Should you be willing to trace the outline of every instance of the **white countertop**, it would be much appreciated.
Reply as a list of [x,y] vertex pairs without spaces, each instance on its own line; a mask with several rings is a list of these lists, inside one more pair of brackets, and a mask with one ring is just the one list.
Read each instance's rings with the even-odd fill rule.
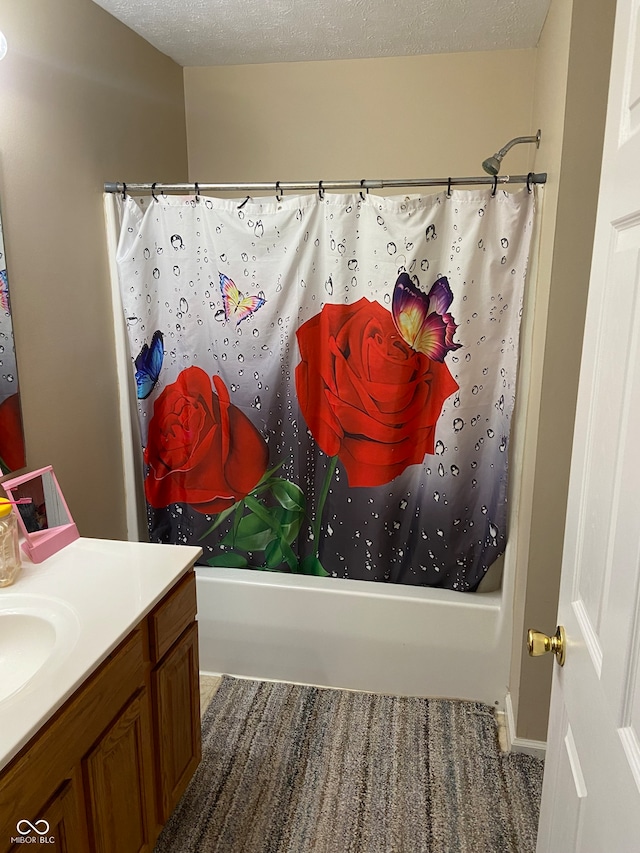
[[0,589],[0,613],[22,608],[25,602],[38,601],[38,607],[48,609],[60,638],[55,652],[27,684],[0,702],[0,770],[4,767],[21,748],[157,603],[179,578],[189,570],[201,553],[199,547],[155,544],[79,538],[42,563],[33,564],[23,555],[22,570],[13,585]]

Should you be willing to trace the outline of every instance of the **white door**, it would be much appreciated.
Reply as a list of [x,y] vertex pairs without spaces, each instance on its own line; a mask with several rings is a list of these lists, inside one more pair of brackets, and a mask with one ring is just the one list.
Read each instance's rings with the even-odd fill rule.
[[640,849],[640,0],[618,0],[606,131],[571,472],[558,621],[566,630],[566,664],[554,667],[549,735],[537,853],[637,853]]

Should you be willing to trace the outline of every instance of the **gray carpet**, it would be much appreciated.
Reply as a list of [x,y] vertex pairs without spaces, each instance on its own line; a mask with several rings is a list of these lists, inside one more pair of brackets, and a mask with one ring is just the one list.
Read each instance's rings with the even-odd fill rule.
[[534,853],[543,766],[542,761],[523,755],[500,753],[493,709],[480,703],[396,697],[224,678],[203,719],[203,760],[186,793],[159,838],[156,853],[480,853]]

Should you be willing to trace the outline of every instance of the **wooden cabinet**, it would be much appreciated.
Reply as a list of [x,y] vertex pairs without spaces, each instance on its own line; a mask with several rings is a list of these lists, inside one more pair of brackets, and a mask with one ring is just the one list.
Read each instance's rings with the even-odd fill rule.
[[143,689],[133,697],[83,761],[84,777],[86,781],[87,808],[91,838],[91,849],[103,853],[139,853],[150,849],[152,832],[155,822],[153,811],[153,775],[151,745],[149,737],[149,711],[146,693]]
[[[41,821],[46,821],[48,829],[43,837],[49,839],[55,839],[52,843],[48,843],[46,849],[54,850],[60,853],[75,853],[89,849],[85,825],[81,816],[81,780],[74,776],[66,780],[48,803],[36,813],[27,818],[39,831],[45,828]],[[8,828],[13,838],[22,838],[17,826],[20,821],[16,820]],[[25,849],[22,843],[12,843],[9,849],[11,853],[16,853]],[[21,830],[28,830],[27,825],[20,825]],[[36,835],[31,831],[30,835]]]
[[201,744],[199,698],[197,627],[194,623],[187,629],[181,642],[177,643],[153,673],[153,689],[156,735],[159,782],[159,820],[164,824],[177,804],[201,758]]
[[199,762],[201,753],[195,579],[193,570],[180,581],[0,774],[0,853],[25,849],[18,827],[19,821],[29,821],[36,831],[23,822],[21,828],[33,837],[46,827],[47,850],[63,853],[151,853],[160,830],[178,801]]

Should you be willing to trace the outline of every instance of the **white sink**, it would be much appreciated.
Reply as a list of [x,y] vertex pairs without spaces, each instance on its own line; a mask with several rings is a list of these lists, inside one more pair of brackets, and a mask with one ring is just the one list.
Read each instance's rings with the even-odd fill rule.
[[71,651],[79,635],[79,623],[75,612],[63,602],[53,598],[30,595],[9,594],[0,594],[0,704],[30,683],[39,672],[54,671],[57,664]]

